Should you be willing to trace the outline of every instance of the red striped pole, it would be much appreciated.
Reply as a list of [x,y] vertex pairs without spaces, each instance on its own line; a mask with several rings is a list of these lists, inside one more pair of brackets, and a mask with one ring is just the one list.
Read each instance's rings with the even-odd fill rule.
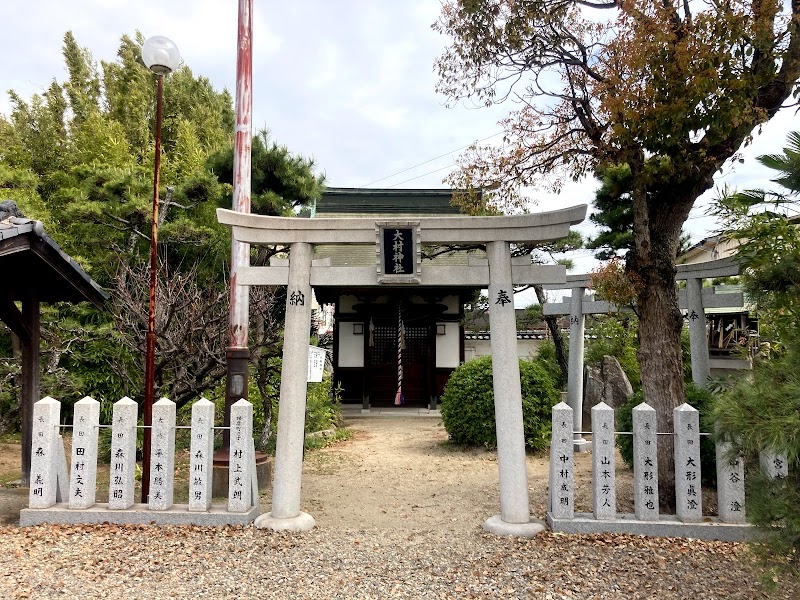
[[[245,213],[250,213],[251,190],[252,100],[252,14],[253,0],[238,0],[237,64],[233,174],[233,210]],[[227,373],[226,402],[224,416],[224,426],[230,426],[230,406],[239,399],[248,397],[248,370],[249,358],[248,337],[249,315],[249,287],[237,285],[239,267],[249,266],[250,252],[249,244],[239,242],[232,238],[228,342],[226,350]],[[224,429],[223,448],[229,447],[229,430]]]

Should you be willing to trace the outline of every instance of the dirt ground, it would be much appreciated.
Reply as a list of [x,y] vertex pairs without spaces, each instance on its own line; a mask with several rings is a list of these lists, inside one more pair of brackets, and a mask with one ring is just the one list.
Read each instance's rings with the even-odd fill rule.
[[[318,521],[336,527],[390,529],[471,529],[499,511],[499,486],[496,454],[479,448],[467,450],[447,444],[447,434],[439,419],[366,418],[351,420],[348,425],[355,433],[351,440],[307,455],[304,468],[302,504]],[[532,512],[542,519],[544,515],[548,470],[546,457],[527,458]],[[590,467],[589,456],[585,454],[577,458],[579,473]]]

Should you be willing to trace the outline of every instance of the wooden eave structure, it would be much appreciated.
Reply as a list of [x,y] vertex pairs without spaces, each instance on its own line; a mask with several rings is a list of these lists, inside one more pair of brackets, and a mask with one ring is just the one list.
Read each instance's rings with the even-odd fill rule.
[[[39,398],[40,364],[40,302],[53,303],[63,301],[74,303],[88,301],[100,309],[110,297],[98,284],[45,233],[41,222],[23,218],[10,217],[0,222],[0,269],[4,275],[0,289],[0,319],[19,337],[22,347],[22,484],[27,485],[29,480],[33,405]],[[21,310],[17,307],[16,302],[21,302]]]

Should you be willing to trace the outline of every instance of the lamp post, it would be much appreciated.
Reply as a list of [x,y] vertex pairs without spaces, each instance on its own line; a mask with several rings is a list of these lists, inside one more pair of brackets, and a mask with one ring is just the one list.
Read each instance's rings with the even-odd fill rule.
[[177,46],[168,38],[161,36],[155,36],[146,40],[142,47],[141,54],[144,64],[157,75],[156,114],[155,134],[154,177],[152,212],[152,224],[150,246],[150,278],[148,328],[146,342],[145,387],[143,418],[144,424],[142,488],[142,502],[147,504],[149,495],[152,411],[154,392],[155,320],[156,281],[157,271],[157,243],[162,116],[163,83],[164,77],[179,66],[180,56]]

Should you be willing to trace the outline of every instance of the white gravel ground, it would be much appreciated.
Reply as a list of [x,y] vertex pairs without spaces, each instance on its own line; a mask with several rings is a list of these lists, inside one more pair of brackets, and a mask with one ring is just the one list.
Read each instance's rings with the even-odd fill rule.
[[[304,471],[303,507],[316,517],[318,526],[307,534],[279,534],[253,528],[224,528],[121,526],[43,526],[21,529],[15,526],[0,527],[0,598],[537,598],[748,598],[800,598],[800,589],[792,581],[779,581],[776,589],[766,590],[758,581],[757,572],[746,545],[619,535],[571,536],[546,532],[531,540],[500,538],[481,532],[482,520],[497,512],[497,466],[491,452],[454,450],[443,445],[446,435],[437,421],[425,419],[363,419],[351,423],[358,432],[351,442],[307,455]],[[542,517],[546,464],[542,457],[529,459],[532,513]],[[269,495],[261,499],[264,510],[269,508]]]

